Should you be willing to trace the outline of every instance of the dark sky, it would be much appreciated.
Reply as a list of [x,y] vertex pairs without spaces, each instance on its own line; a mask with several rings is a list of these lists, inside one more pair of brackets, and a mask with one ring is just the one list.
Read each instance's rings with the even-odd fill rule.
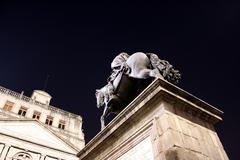
[[216,125],[216,129],[230,159],[240,159],[239,149],[240,121],[239,91],[240,87],[239,62],[240,47],[239,43],[240,31],[240,3],[228,3],[221,1],[214,3],[195,4],[185,3],[145,3],[141,2],[123,3],[48,3],[29,3],[21,1],[21,3],[0,2],[0,81],[0,85],[18,92],[24,91],[29,97],[34,89],[42,89],[47,75],[50,75],[47,90],[53,97],[51,105],[82,115],[84,122],[83,128],[87,142],[99,132],[100,128],[99,120],[101,113],[96,107],[95,94],[95,89],[100,88],[106,84],[106,79],[110,73],[110,63],[115,56],[123,51],[131,54],[138,51],[157,53],[161,59],[167,60],[182,72],[182,80],[178,86],[225,112],[222,122]]

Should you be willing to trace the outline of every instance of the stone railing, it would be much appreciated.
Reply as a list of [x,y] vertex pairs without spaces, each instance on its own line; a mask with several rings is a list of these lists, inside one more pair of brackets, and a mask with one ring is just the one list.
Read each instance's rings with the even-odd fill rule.
[[29,97],[28,97],[24,95],[23,96],[23,91],[21,94],[11,90],[4,87],[0,86],[0,93],[8,95],[14,97],[14,98],[22,100],[26,102],[32,103],[39,106],[46,108],[52,111],[58,112],[64,115],[75,118],[78,117],[80,116],[63,110],[59,108],[49,105],[47,105],[37,101],[35,101]]
[[73,113],[71,113],[67,111],[63,110],[53,106],[50,105],[48,106],[50,110],[61,113],[61,114],[71,117],[75,118],[80,116]]
[[14,97],[16,98],[20,98],[20,95],[22,95],[18,93],[5,88],[0,86],[0,92]]

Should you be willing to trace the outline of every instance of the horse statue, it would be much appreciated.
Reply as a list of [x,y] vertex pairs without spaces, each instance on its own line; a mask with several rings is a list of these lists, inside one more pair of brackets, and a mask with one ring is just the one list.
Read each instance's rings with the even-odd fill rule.
[[111,64],[112,72],[107,81],[108,81],[107,85],[101,88],[96,90],[97,107],[99,108],[104,105],[104,110],[100,120],[101,122],[101,129],[105,129],[105,120],[107,116],[111,113],[118,114],[122,110],[139,94],[151,83],[153,79],[158,78],[165,79],[172,83],[177,84],[181,76],[178,70],[173,69],[173,66],[164,60],[160,60],[156,54],[150,53],[146,53],[138,52],[129,56],[127,53],[121,53],[117,56],[116,56]]

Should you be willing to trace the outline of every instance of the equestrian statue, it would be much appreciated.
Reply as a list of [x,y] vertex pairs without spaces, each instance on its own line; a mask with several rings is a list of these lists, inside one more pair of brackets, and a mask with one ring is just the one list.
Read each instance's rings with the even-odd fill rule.
[[126,53],[121,53],[115,57],[111,64],[112,73],[107,80],[107,85],[101,88],[96,90],[97,107],[99,108],[104,105],[104,110],[100,120],[101,122],[101,129],[105,129],[105,120],[107,116],[111,113],[118,114],[120,112],[138,95],[156,78],[164,79],[174,84],[178,83],[181,77],[179,71],[174,69],[172,65],[167,61],[159,59],[157,55],[152,53],[146,53],[139,52],[129,55]]

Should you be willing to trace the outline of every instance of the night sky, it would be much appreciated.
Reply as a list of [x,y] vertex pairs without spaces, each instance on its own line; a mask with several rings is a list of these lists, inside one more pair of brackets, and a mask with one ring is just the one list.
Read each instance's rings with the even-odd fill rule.
[[239,146],[240,127],[239,83],[240,79],[239,70],[240,47],[239,43],[240,31],[240,3],[228,3],[221,1],[214,3],[195,4],[185,3],[155,3],[151,2],[113,3],[29,3],[21,1],[21,3],[0,2],[0,85],[18,92],[24,91],[25,95],[30,96],[34,89],[43,89],[45,80],[48,74],[49,78],[46,91],[53,97],[51,104],[62,109],[81,115],[83,119],[83,126],[86,142],[93,138],[100,130],[100,124],[99,119],[102,111],[96,108],[95,89],[104,86],[107,78],[110,74],[110,64],[114,57],[121,52],[133,53],[139,51],[156,53],[162,59],[168,60],[172,65],[182,73],[182,79],[178,86],[214,106],[224,111],[223,121],[216,125],[216,130],[230,159],[240,159]]

